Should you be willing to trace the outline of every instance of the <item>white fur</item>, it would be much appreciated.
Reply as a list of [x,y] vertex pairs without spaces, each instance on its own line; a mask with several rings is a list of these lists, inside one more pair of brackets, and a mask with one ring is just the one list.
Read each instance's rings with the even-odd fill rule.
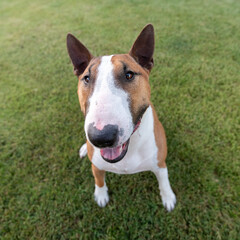
[[95,189],[94,196],[95,200],[100,207],[105,207],[106,205],[109,201],[108,189],[105,182],[104,181],[104,186],[102,187],[98,187],[95,183]]
[[162,196],[162,201],[164,206],[168,211],[172,211],[173,210],[176,203],[176,199],[175,195],[172,190],[170,184],[168,177],[168,172],[167,168],[160,168],[154,171],[154,172],[158,180],[160,192],[161,198]]
[[87,143],[83,144],[79,150],[79,154],[80,158],[82,158],[86,156],[87,154],[87,144],[85,144]]
[[[117,145],[122,145],[130,136],[133,130],[132,118],[129,106],[128,99],[128,95],[122,88],[116,87],[114,79],[112,59],[112,55],[110,56],[103,56],[100,64],[98,68],[97,75],[93,93],[89,100],[89,107],[88,112],[86,116],[84,129],[85,128],[86,134],[88,129],[89,124],[94,123],[96,128],[102,129],[106,124],[118,125],[119,129],[123,129],[123,135],[119,136],[119,140]],[[87,133],[87,138],[88,139]]]
[[120,161],[116,163],[109,163],[104,160],[101,156],[99,148],[94,147],[94,153],[92,159],[92,163],[99,169],[120,174],[132,174],[137,172],[146,171],[150,171],[154,170],[157,166],[157,147],[155,142],[154,131],[153,115],[151,107],[149,107],[144,114],[140,125],[138,129],[134,133],[131,137],[129,145],[128,150],[124,158]]

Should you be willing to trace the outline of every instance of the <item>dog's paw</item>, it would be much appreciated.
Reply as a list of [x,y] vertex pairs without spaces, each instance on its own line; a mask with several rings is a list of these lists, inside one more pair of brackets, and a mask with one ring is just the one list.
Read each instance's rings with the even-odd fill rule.
[[94,196],[95,200],[99,207],[105,207],[109,201],[108,189],[106,185],[102,186],[104,187],[99,187],[96,185],[95,184],[95,189]]
[[79,155],[81,159],[82,158],[86,156],[87,154],[87,144],[86,143],[82,145],[79,151]]
[[173,210],[175,206],[176,202],[176,198],[175,195],[171,189],[169,191],[165,192],[160,192],[160,193],[162,200],[163,205],[166,209],[169,212]]

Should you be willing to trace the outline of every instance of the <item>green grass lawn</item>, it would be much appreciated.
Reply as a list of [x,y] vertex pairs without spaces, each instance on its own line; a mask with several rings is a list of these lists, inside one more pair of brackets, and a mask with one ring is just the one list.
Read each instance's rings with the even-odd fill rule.
[[[182,1],[139,1],[135,0],[107,1],[60,0],[56,1],[0,0],[0,239],[106,239],[110,240],[131,239],[219,239],[240,240],[240,152],[239,146],[240,67],[240,2],[223,0],[201,1],[188,0]],[[141,30],[148,23],[153,23],[156,33],[155,66],[151,74],[152,100],[166,131],[169,152],[167,160],[170,180],[178,201],[175,210],[169,214],[162,206],[156,179],[152,173],[146,172],[133,175],[119,175],[108,173],[106,178],[110,194],[110,203],[106,208],[100,209],[93,200],[94,183],[88,158],[81,160],[78,155],[79,148],[85,141],[83,126],[84,118],[80,111],[77,94],[77,79],[74,77],[65,42],[66,35],[69,31],[79,38],[96,56],[127,52]]]

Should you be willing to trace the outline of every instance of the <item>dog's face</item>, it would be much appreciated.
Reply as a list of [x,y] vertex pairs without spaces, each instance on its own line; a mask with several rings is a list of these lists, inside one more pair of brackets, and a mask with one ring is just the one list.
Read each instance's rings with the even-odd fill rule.
[[150,104],[150,97],[149,74],[153,64],[154,37],[154,33],[152,25],[147,25],[140,34],[130,50],[129,54],[125,54],[97,57],[93,57],[84,45],[78,41],[75,37],[69,34],[67,38],[67,45],[69,54],[73,64],[75,75],[79,77],[78,89],[78,93],[81,109],[85,117],[85,125],[84,127],[87,139],[91,144],[100,149],[102,157],[107,161],[113,163],[121,160],[125,155],[127,151],[130,137],[139,124],[143,114]]

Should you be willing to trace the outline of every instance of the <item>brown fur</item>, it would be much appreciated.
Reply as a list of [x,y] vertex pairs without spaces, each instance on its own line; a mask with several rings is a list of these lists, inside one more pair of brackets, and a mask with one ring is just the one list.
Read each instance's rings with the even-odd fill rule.
[[129,53],[142,67],[149,70],[149,72],[152,68],[154,64],[153,57],[155,41],[154,38],[154,29],[152,25],[150,24],[144,27],[144,28],[139,35],[133,45]]
[[[95,179],[95,183],[98,187],[102,187],[104,186],[104,182],[105,172],[106,171],[100,170],[93,164],[92,165],[92,169],[93,175]],[[87,141],[87,152],[89,160],[91,161],[93,154],[94,149],[93,148],[91,144]]]
[[112,62],[114,67],[114,74],[116,79],[122,74],[123,76],[123,63],[127,66],[127,70],[130,71],[137,73],[137,75],[135,75],[134,79],[129,81],[129,83],[127,80],[123,81],[119,80],[117,83],[127,92],[130,98],[130,106],[133,118],[133,122],[136,124],[137,119],[139,116],[141,109],[146,107],[150,105],[150,95],[149,76],[149,72],[148,70],[143,68],[128,54],[122,54],[118,55],[114,55],[112,58]]
[[95,184],[99,187],[103,187],[104,185],[105,171],[101,170],[99,170],[93,163],[92,166],[92,170],[95,180]]
[[[88,66],[83,73],[79,76],[78,89],[78,94],[80,106],[83,113],[85,116],[88,106],[88,100],[92,93],[94,88],[94,84],[97,76],[98,67],[101,61],[101,60],[100,56],[99,58],[93,58],[90,62]],[[91,72],[89,84],[88,86],[85,86],[83,79],[84,76],[89,74],[89,70],[91,67]]]
[[86,47],[75,37],[71,34],[69,33],[67,36],[67,47],[68,53],[73,64],[74,68],[74,73],[76,76],[80,76],[84,71],[88,65],[90,61],[93,57],[92,55]]
[[158,150],[158,157],[157,155],[158,162],[158,166],[161,168],[165,168],[166,166],[166,162],[165,162],[167,155],[167,145],[165,133],[164,129],[160,121],[159,120],[155,110],[153,106],[152,107],[153,111],[154,123],[154,134],[156,143]]

